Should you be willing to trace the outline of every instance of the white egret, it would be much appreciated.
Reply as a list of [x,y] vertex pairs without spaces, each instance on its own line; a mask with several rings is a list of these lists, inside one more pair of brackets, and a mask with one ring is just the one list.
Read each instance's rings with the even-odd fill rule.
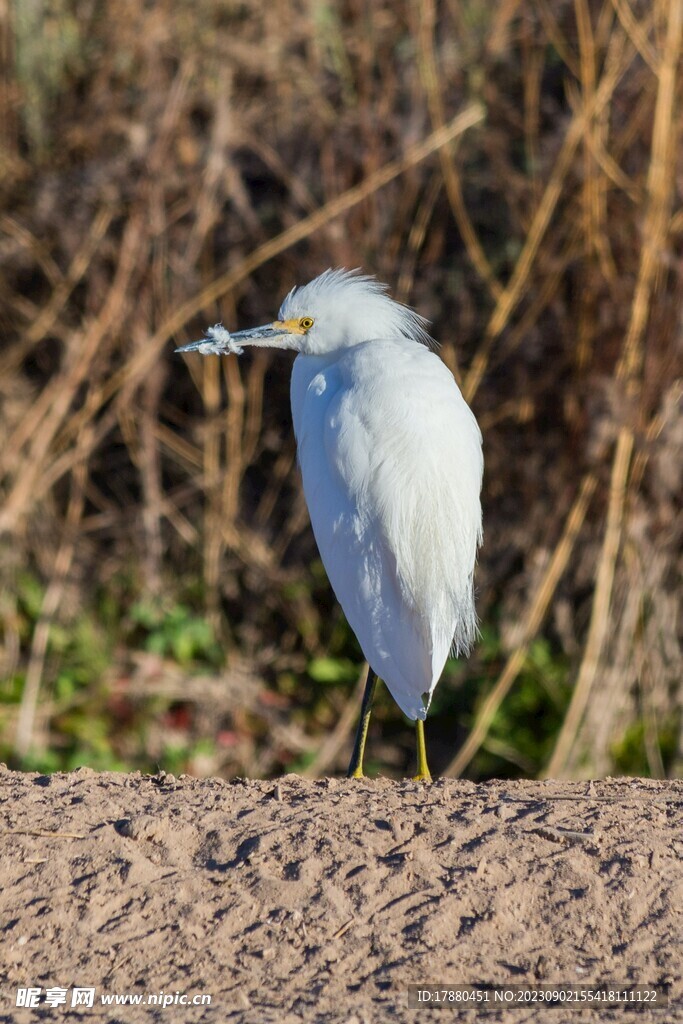
[[480,495],[483,467],[481,432],[450,371],[430,348],[425,319],[389,297],[386,287],[369,276],[337,268],[288,293],[274,323],[232,334],[219,325],[209,330],[205,339],[177,350],[204,354],[239,353],[245,345],[296,350],[291,382],[291,406],[305,497],[319,551],[333,589],[370,665],[349,776],[362,777],[364,748],[377,678],[383,679],[402,711],[417,724],[418,779],[429,780],[423,726],[434,689],[450,652],[467,653],[477,631],[472,582],[476,555],[482,537]]

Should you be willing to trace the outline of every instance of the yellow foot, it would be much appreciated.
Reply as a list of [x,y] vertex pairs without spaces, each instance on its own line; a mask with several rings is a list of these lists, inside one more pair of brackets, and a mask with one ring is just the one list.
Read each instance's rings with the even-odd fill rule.
[[433,780],[429,771],[419,773],[413,777],[413,781],[428,783],[432,783]]
[[365,778],[364,773],[361,768],[358,768],[353,771],[347,774],[347,778],[360,779]]

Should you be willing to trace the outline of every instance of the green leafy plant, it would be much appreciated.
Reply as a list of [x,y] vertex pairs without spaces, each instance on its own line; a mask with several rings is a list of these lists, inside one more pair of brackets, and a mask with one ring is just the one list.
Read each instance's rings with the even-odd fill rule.
[[130,612],[130,622],[139,627],[145,635],[144,644],[146,650],[160,655],[173,657],[180,665],[187,666],[194,661],[200,660],[216,666],[221,663],[222,653],[210,624],[206,619],[195,615],[182,604],[164,605],[142,600],[134,604]]

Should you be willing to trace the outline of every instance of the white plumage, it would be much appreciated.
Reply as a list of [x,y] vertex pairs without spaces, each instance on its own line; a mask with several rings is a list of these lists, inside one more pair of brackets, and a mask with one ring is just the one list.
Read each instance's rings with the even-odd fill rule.
[[[291,405],[306,500],[320,554],[337,597],[370,665],[386,684],[406,716],[423,719],[452,645],[458,653],[467,653],[476,631],[472,573],[481,536],[480,491],[483,465],[480,430],[446,365],[425,346],[424,322],[410,310],[390,299],[373,280],[345,273],[329,272],[288,296],[280,312],[280,321],[310,314],[321,334],[310,338],[312,353],[302,352],[295,359],[291,385]],[[315,312],[324,309],[324,322]]]
[[[412,719],[423,720],[450,650],[467,653],[477,631],[472,582],[477,550],[482,538],[480,496],[483,466],[480,430],[450,371],[429,346],[425,320],[409,308],[392,300],[376,279],[343,270],[329,270],[305,286],[293,290],[282,303],[278,322],[230,335],[221,328],[182,351],[235,352],[244,344],[297,350],[291,381],[291,403],[304,491],[319,551],[336,595],[373,671],[384,680],[401,709]],[[362,774],[362,754],[372,692],[358,742],[353,774]],[[421,732],[419,736],[421,776],[429,778]]]

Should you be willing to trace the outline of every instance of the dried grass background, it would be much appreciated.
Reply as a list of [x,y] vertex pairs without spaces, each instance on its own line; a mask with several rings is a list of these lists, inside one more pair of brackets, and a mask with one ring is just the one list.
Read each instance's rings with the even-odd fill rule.
[[[681,392],[683,181],[680,139],[683,0],[533,0],[351,3],[99,2],[87,0],[6,0],[0,7],[0,493],[1,675],[7,682],[0,726],[17,762],[64,743],[65,722],[97,692],[122,738],[116,750],[127,764],[140,753],[125,725],[142,698],[164,704],[157,729],[148,721],[143,744],[149,757],[162,756],[164,734],[189,713],[195,734],[218,737],[210,755],[192,761],[191,770],[268,775],[302,758],[309,774],[340,769],[358,705],[348,686],[314,699],[306,666],[336,644],[344,627],[319,568],[296,471],[288,404],[289,361],[283,355],[182,361],[172,351],[219,319],[234,329],[273,319],[283,293],[329,266],[363,266],[432,320],[442,351],[478,416],[485,438],[485,542],[478,571],[479,615],[498,632],[498,658],[459,668],[457,687],[478,686],[478,698],[464,736],[437,735],[437,768],[460,775],[490,740],[490,730],[540,636],[564,665],[572,696],[541,772],[567,777],[616,771],[615,746],[635,727],[652,776],[681,773],[683,684],[679,640],[683,467]],[[190,603],[212,625],[226,658],[223,670],[198,674],[136,647],[125,609],[132,600]],[[68,699],[59,699],[59,637],[110,603],[103,667]],[[411,743],[407,727],[398,724],[380,754],[402,770]],[[36,611],[27,617],[20,593],[24,577],[41,581]]]

